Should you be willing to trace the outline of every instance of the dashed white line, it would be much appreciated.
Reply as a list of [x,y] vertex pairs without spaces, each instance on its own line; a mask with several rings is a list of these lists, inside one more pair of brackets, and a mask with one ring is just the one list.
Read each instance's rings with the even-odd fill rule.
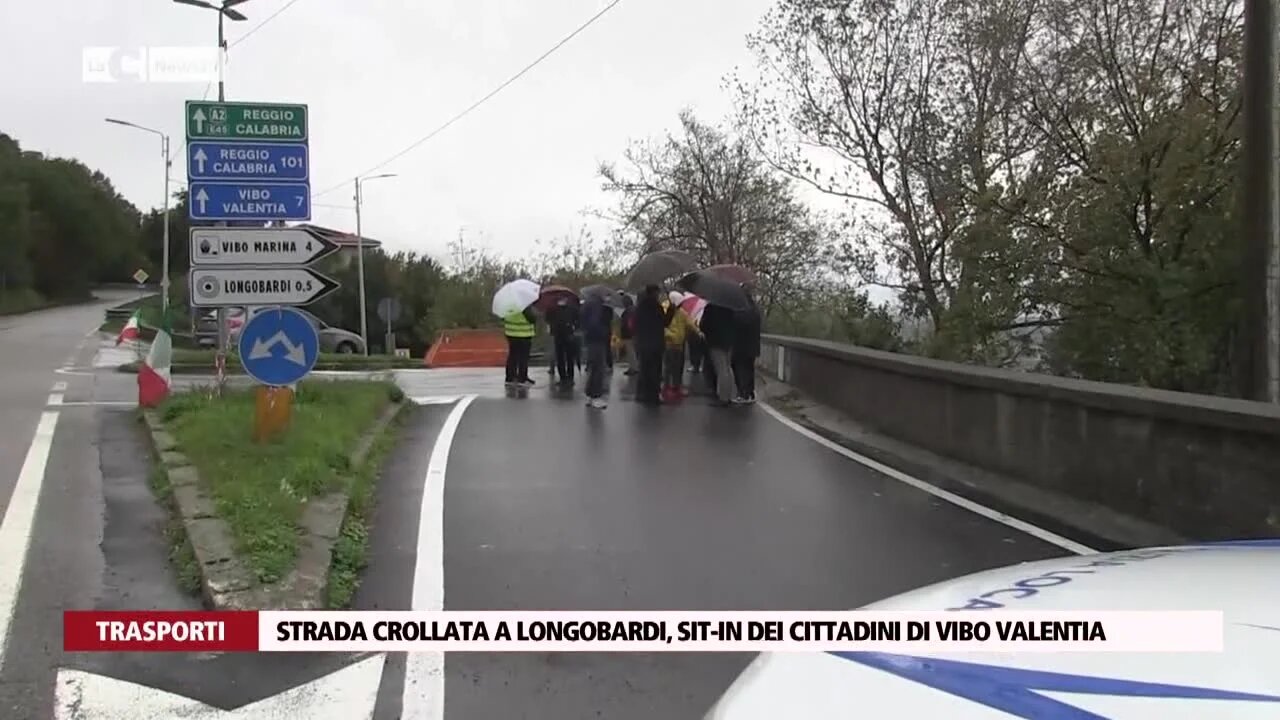
[[109,401],[99,400],[97,401],[79,401],[61,402],[57,403],[57,407],[65,408],[68,407],[92,407],[96,406],[119,407],[137,407],[137,401]]
[[830,440],[797,423],[766,403],[760,403],[760,407],[780,422],[804,436],[843,456],[877,472],[964,509],[1076,554],[1082,555],[1097,554],[1097,550],[983,505],[938,487],[853,451]]
[[[443,524],[444,487],[449,451],[465,410],[477,396],[467,394],[453,407],[439,431],[428,462],[419,516],[417,548],[413,581],[411,609],[417,611],[443,611],[444,589]],[[401,720],[440,720],[444,715],[444,654],[439,652],[408,653],[402,698]]]
[[[0,557],[5,558],[0,564],[0,670],[3,669],[8,649],[9,633],[22,581],[44,477],[59,415],[58,411],[46,411],[42,414],[0,523]],[[61,403],[62,395],[50,395],[50,404]]]

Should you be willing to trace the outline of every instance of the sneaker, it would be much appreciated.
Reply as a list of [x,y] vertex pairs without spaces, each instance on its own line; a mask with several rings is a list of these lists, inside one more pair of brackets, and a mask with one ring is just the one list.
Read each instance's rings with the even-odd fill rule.
[[591,406],[596,409],[605,409],[607,406],[607,402],[602,398],[596,398],[591,401]]
[[533,386],[537,383],[531,379],[527,378],[517,382],[518,385]]

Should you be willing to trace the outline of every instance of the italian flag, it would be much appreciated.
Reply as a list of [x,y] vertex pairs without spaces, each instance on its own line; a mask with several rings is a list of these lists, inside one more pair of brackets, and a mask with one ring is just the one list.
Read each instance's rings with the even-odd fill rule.
[[131,341],[138,341],[140,334],[140,326],[141,310],[139,309],[131,316],[125,325],[121,330],[116,341],[116,347],[126,340]]
[[150,346],[146,359],[138,370],[137,379],[139,393],[138,404],[143,407],[156,407],[167,397],[171,384],[171,370],[172,346],[170,321],[166,312]]

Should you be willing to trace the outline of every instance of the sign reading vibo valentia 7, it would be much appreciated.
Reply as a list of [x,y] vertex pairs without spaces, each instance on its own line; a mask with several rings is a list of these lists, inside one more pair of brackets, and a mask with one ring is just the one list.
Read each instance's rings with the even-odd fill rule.
[[285,104],[194,101],[186,101],[187,139],[222,139],[290,142],[306,142],[308,135],[307,110],[305,105]]

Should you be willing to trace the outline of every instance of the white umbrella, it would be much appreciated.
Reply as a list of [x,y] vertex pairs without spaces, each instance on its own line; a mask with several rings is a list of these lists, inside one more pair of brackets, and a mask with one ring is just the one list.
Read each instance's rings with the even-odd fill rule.
[[517,279],[502,286],[494,295],[492,306],[492,313],[501,318],[513,312],[523,311],[538,299],[540,292],[540,286],[529,279]]

